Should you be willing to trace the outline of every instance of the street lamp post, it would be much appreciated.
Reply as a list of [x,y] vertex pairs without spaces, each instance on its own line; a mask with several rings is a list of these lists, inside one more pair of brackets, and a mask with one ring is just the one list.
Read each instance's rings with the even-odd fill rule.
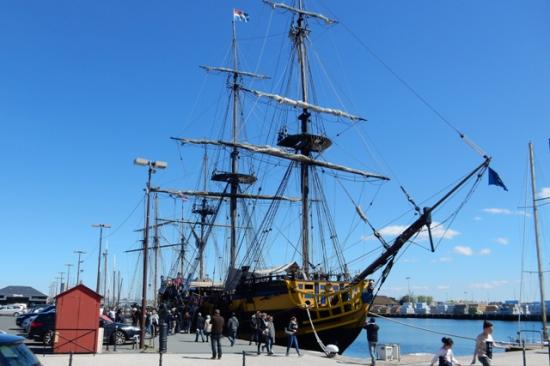
[[85,252],[80,250],[79,250],[73,252],[78,255],[77,270],[77,274],[76,285],[79,285],[80,283],[80,278],[79,280],[80,274],[80,266],[83,262],[81,259],[81,255],[86,253]]
[[74,264],[65,264],[67,267],[67,278],[66,289],[69,289],[70,287],[70,267],[74,266],[72,265]]
[[411,277],[407,276],[406,278],[408,285],[408,299],[410,303],[412,303],[411,294],[410,285],[410,281]]
[[100,289],[101,265],[102,248],[103,230],[105,228],[111,228],[111,224],[93,224],[92,227],[101,229],[100,230],[99,242],[98,261],[97,277],[96,286],[96,293],[98,293],[99,295]]
[[140,348],[144,348],[146,310],[147,284],[148,247],[149,231],[150,203],[151,177],[156,171],[156,169],[164,169],[167,167],[167,163],[162,161],[151,161],[141,158],[136,158],[133,164],[148,167],[148,176],[146,186],[146,206],[145,223],[143,243],[143,272],[141,316],[140,323]]

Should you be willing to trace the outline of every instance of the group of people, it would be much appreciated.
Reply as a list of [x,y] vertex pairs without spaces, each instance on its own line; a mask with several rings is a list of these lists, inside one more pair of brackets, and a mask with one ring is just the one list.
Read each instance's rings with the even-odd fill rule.
[[[488,321],[484,321],[483,326],[483,331],[476,337],[476,341],[473,358],[471,364],[475,364],[476,360],[480,362],[482,366],[491,366],[493,355],[493,348],[505,348],[495,342],[492,336],[493,330],[493,324]],[[452,350],[454,342],[450,337],[443,337],[441,340],[442,344],[441,348],[435,353],[429,366],[460,366]],[[365,324],[364,328],[366,329],[370,355],[371,357],[371,365],[374,366],[377,358],[376,347],[378,340],[378,334],[379,328],[374,318],[370,318]]]
[[[257,347],[257,353],[259,356],[264,349],[268,355],[273,355],[273,345],[275,342],[275,333],[276,335],[274,320],[273,316],[258,311],[250,318],[250,326],[252,330],[249,342],[250,346],[254,341]],[[285,329],[288,339],[286,354],[287,357],[291,348],[295,348],[298,355],[301,356],[297,337],[298,327],[297,318],[293,315]]]
[[[231,347],[233,347],[237,338],[238,331],[240,324],[236,314],[233,312],[227,321],[220,315],[220,311],[216,309],[213,316],[207,315],[204,318],[201,312],[199,312],[195,321],[195,342],[208,342],[210,337],[212,352],[212,359],[221,358],[222,350],[220,341],[225,331]],[[258,311],[251,316],[250,323],[251,335],[249,341],[249,346],[254,342],[257,348],[256,349],[258,355],[265,351],[267,355],[273,355],[273,346],[275,342],[275,326],[273,316]],[[288,341],[286,355],[288,356],[291,348],[295,348],[297,354],[301,356],[297,338],[298,324],[296,317],[292,316],[284,332],[288,335]]]
[[272,348],[275,341],[275,328],[273,320],[274,320],[273,316],[258,311],[251,316],[250,323],[251,333],[249,341],[249,345],[255,342],[257,349],[257,355],[261,354],[262,349],[266,351],[268,355],[273,355]]

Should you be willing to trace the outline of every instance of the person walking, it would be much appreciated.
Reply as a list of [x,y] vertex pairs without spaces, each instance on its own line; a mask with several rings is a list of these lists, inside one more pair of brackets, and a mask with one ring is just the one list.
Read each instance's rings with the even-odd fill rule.
[[239,324],[239,322],[234,312],[228,321],[228,334],[229,334],[228,338],[230,342],[231,347],[233,347],[234,346],[237,335]]
[[204,336],[204,332],[205,320],[202,316],[203,315],[199,312],[197,317],[196,320],[196,333],[195,342],[198,342],[199,334],[201,338],[202,343],[203,342],[205,342]]
[[257,326],[256,330],[257,350],[257,354],[260,355],[261,351],[261,349],[267,349],[266,339],[267,337],[267,330],[266,315],[265,313],[261,313],[260,315],[256,317],[256,322]]
[[159,320],[159,316],[156,310],[154,310],[152,311],[151,320],[152,326],[153,336],[154,338],[158,334]]
[[206,338],[206,342],[209,342],[209,338],[211,334],[212,330],[211,318],[210,315],[207,315],[205,321],[204,329],[204,333]]
[[220,342],[223,332],[225,320],[220,314],[220,310],[216,309],[213,316],[211,320],[212,330],[211,335],[211,339],[212,355],[211,359],[221,359],[222,355],[222,351],[221,342]]
[[298,330],[298,325],[296,316],[292,316],[288,325],[285,331],[288,336],[288,343],[286,352],[286,356],[289,356],[289,352],[290,348],[294,347],[296,350],[298,355],[301,356],[300,350],[299,349],[298,340],[296,334]]
[[378,340],[378,335],[379,327],[376,323],[374,318],[371,317],[364,327],[366,330],[370,356],[371,356],[371,366],[375,366],[377,357],[376,348]]
[[249,345],[251,345],[253,341],[257,343],[256,335],[257,325],[257,320],[256,320],[259,316],[260,312],[258,310],[255,315],[254,313],[251,317],[250,321],[250,327],[251,331],[250,334]]
[[460,366],[460,365],[454,356],[452,349],[453,343],[454,343],[452,339],[444,336],[441,340],[443,344],[439,351],[435,354],[431,362],[430,366],[435,366],[438,361],[437,366]]
[[116,312],[115,317],[115,322],[122,323],[124,323],[124,317],[123,319],[122,309],[119,308]]
[[152,328],[152,323],[151,312],[147,310],[146,310],[145,329],[145,333],[149,334],[149,335],[152,339],[153,335]]
[[476,341],[473,358],[471,364],[475,364],[476,358],[478,359],[483,366],[490,366],[492,361],[493,352],[493,348],[507,348],[507,347],[497,344],[494,340],[492,336],[493,330],[493,324],[488,321],[484,321],[483,326],[483,332],[477,336]]
[[275,333],[276,335],[274,324],[274,320],[273,316],[268,316],[267,319],[267,329],[268,331],[266,340],[267,352],[268,355],[273,355],[272,349],[275,339]]

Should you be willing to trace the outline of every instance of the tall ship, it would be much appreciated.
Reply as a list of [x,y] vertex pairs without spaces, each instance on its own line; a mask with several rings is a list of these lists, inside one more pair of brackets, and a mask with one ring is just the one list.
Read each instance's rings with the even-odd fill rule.
[[[425,237],[433,252],[432,215],[458,193],[464,196],[457,209],[468,199],[489,166],[490,156],[481,153],[479,163],[422,208],[402,187],[403,199],[411,203],[412,221],[389,241],[361,206],[366,200],[357,186],[375,190],[391,179],[386,175],[333,162],[329,151],[334,141],[328,134],[327,124],[337,123],[341,125],[363,123],[365,118],[336,107],[330,101],[318,102],[314,71],[310,64],[312,23],[328,28],[337,21],[306,8],[303,0],[290,4],[265,1],[276,17],[290,17],[289,37],[291,54],[277,83],[281,92],[263,91],[261,85],[269,77],[241,68],[236,22],[248,20],[248,14],[234,9],[232,27],[231,63],[223,66],[201,66],[209,73],[224,75],[230,95],[225,128],[216,138],[172,137],[186,149],[194,146],[205,150],[199,190],[152,188],[155,192],[188,197],[196,220],[190,220],[189,239],[195,249],[191,257],[180,261],[185,293],[199,298],[200,307],[207,313],[218,307],[226,316],[234,312],[241,322],[239,337],[247,338],[252,330],[248,321],[257,311],[274,316],[277,344],[287,344],[285,329],[291,317],[296,316],[299,324],[298,339],[301,348],[319,350],[329,343],[337,346],[342,354],[361,332],[371,305],[405,247],[419,236]],[[349,258],[342,244],[348,233],[335,217],[343,214],[345,209],[370,235],[377,248],[369,253],[369,263],[353,273],[349,264],[358,258]],[[217,245],[218,252],[214,259],[221,281],[206,277],[204,256],[209,245]],[[215,230],[222,230],[227,242],[225,246],[215,243]],[[325,186],[329,180],[333,180],[331,192],[338,192],[330,201]],[[209,169],[209,159],[213,154],[218,159]],[[252,120],[263,112],[262,122]],[[345,144],[344,138],[338,138],[339,145]],[[280,257],[288,260],[274,264]]]

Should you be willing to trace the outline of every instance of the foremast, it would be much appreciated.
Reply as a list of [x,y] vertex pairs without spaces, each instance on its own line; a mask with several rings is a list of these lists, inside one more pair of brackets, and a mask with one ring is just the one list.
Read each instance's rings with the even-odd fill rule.
[[[237,253],[237,219],[238,215],[237,208],[237,200],[239,197],[239,188],[241,184],[253,184],[256,180],[255,175],[239,173],[239,166],[238,162],[239,156],[239,150],[237,146],[233,146],[230,155],[230,162],[231,168],[230,172],[215,172],[212,176],[212,181],[225,182],[229,185],[230,221],[230,243],[229,268],[232,269],[236,267]],[[247,72],[242,72],[239,70],[238,55],[238,47],[236,33],[236,24],[235,17],[232,18],[232,48],[233,68],[216,67],[204,66],[207,71],[217,71],[229,74],[233,105],[232,108],[231,141],[236,144],[239,139],[239,106],[241,86],[240,79],[242,76],[265,79],[265,76]]]

